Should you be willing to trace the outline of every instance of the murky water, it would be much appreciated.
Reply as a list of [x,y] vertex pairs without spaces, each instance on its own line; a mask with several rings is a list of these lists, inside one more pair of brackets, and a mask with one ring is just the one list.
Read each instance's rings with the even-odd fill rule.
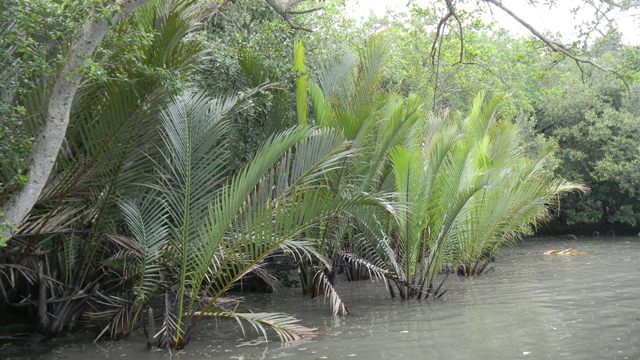
[[[499,256],[494,270],[476,279],[450,279],[447,284],[448,291],[438,302],[392,301],[381,286],[371,282],[341,283],[339,289],[352,314],[344,319],[332,319],[321,300],[303,300],[296,290],[247,297],[247,303],[256,311],[281,311],[295,314],[305,325],[317,327],[323,332],[319,339],[285,347],[276,342],[264,343],[256,333],[247,327],[247,337],[243,338],[236,324],[228,321],[203,324],[185,351],[172,356],[181,359],[274,359],[278,358],[301,359],[579,359],[640,359],[640,238],[598,238],[573,241],[555,240],[530,240],[519,244],[517,248],[506,250]],[[157,359],[170,358],[166,353],[146,351],[142,340],[134,338],[126,341],[90,343],[84,334],[75,334],[64,338],[37,344],[9,344],[1,350],[0,357],[50,359]],[[568,257],[541,256],[545,250],[566,248],[590,252],[590,256]]]

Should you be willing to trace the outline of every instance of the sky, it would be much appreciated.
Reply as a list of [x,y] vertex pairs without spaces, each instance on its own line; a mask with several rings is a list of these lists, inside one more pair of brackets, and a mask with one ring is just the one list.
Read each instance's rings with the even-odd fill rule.
[[[532,6],[528,0],[503,0],[503,4],[526,21],[538,29],[544,32],[561,33],[564,41],[569,42],[576,39],[576,24],[593,18],[593,11],[580,0],[559,0],[552,10],[542,5]],[[355,18],[368,16],[371,12],[378,16],[384,16],[388,11],[407,12],[407,0],[347,0],[347,10]],[[616,23],[623,36],[623,42],[640,46],[640,10],[633,13],[619,14],[613,15]],[[493,12],[485,11],[482,17],[487,21],[493,20],[500,26],[515,34],[524,35],[529,35],[529,31],[500,9],[494,7]],[[434,0],[415,0],[419,4],[432,4]],[[571,9],[578,7],[581,7],[576,17],[571,13]]]

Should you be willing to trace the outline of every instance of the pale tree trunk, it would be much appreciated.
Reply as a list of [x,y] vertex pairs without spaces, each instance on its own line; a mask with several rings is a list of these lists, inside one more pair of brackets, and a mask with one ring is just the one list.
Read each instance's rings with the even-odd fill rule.
[[[73,45],[67,57],[64,67],[55,84],[48,103],[44,127],[34,143],[28,161],[27,183],[13,195],[2,210],[4,216],[0,218],[0,224],[5,222],[18,227],[22,223],[38,200],[52,170],[64,139],[69,122],[73,100],[82,80],[85,61],[93,54],[106,34],[109,28],[144,4],[148,0],[116,0],[117,4],[121,6],[121,11],[116,14],[107,22],[96,14],[85,24],[79,37]],[[277,0],[265,0],[268,4],[290,24],[296,29],[289,19],[289,15],[312,12],[320,9],[316,8],[301,11],[294,11],[290,8],[307,0],[288,0],[282,4]],[[6,228],[2,233],[2,237],[9,238],[12,233]]]
[[[108,20],[100,18],[100,14],[94,13],[84,26],[78,38],[72,46],[68,54],[63,70],[58,76],[50,96],[47,108],[45,122],[40,134],[34,142],[28,161],[27,183],[12,196],[3,209],[4,217],[0,219],[0,223],[7,222],[15,226],[19,226],[27,216],[37,201],[52,170],[66,133],[70,118],[70,113],[74,97],[81,83],[85,63],[93,54],[106,34],[109,28],[144,4],[147,0],[116,0],[122,9]],[[7,238],[11,235],[9,230],[4,230],[2,235]]]

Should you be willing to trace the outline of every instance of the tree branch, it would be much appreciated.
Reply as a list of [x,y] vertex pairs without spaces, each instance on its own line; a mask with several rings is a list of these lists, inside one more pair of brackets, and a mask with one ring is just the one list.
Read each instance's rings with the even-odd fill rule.
[[494,71],[488,66],[483,64],[469,61],[461,61],[454,64],[453,65],[474,66],[478,67],[496,78],[503,84],[508,87],[510,87],[510,86],[504,79],[504,78]]
[[458,31],[460,42],[460,47],[459,62],[461,63],[463,62],[464,52],[464,39],[463,28],[462,23],[455,10],[452,0],[445,0],[448,9],[451,16],[455,19],[458,26]]
[[622,81],[626,88],[630,97],[631,93],[630,86],[622,75],[616,70],[604,67],[588,59],[581,58],[573,54],[563,45],[552,40],[543,34],[530,24],[521,18],[512,11],[504,6],[500,0],[483,0],[487,3],[489,3],[499,8],[530,31],[533,35],[543,42],[551,50],[562,54],[570,58],[575,62],[590,65],[599,70],[612,74]]
[[292,10],[292,7],[307,0],[290,0],[286,1],[274,0],[265,0],[273,9],[274,11],[288,23],[291,28],[298,30],[304,31],[311,32],[311,30],[307,28],[301,26],[295,23],[291,19],[290,15],[296,15],[305,14],[321,10],[324,8],[319,7],[302,10]]
[[290,10],[286,12],[291,15],[296,15],[305,14],[318,11],[324,9],[321,7],[315,7],[317,8],[312,8],[304,10]]

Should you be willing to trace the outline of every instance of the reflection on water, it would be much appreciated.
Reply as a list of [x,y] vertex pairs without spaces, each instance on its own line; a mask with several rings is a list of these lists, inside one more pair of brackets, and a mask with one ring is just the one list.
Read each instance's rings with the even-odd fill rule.
[[[447,284],[448,292],[436,302],[390,300],[382,287],[370,282],[340,283],[338,287],[352,314],[344,319],[334,319],[320,299],[302,299],[296,290],[284,290],[274,294],[247,296],[247,303],[256,311],[281,311],[295,314],[305,325],[318,327],[323,334],[319,339],[285,347],[276,342],[267,343],[249,328],[245,339],[235,323],[225,321],[202,324],[185,352],[173,355],[180,359],[359,359],[633,359],[640,360],[640,239],[599,238],[574,241],[544,240],[529,240],[499,256],[494,270],[476,279],[450,279]],[[3,356],[21,355],[21,359],[155,359],[170,358],[163,352],[145,351],[142,339],[93,344],[81,333],[64,338],[42,344],[11,344],[2,349]],[[590,256],[566,257],[541,255],[545,250],[572,248],[590,252]]]

